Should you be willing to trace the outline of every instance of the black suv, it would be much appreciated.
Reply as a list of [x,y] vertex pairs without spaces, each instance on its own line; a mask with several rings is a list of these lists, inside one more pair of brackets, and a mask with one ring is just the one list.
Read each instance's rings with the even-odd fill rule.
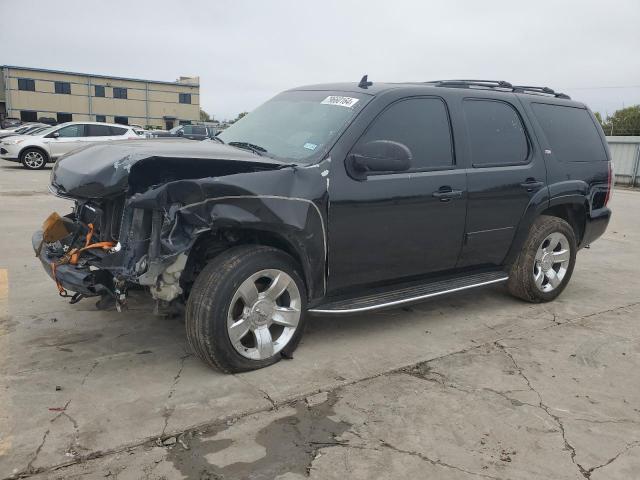
[[124,307],[129,289],[145,287],[160,308],[186,306],[186,332],[192,349],[202,360],[229,373],[267,366],[292,353],[301,338],[307,313],[348,314],[405,304],[443,294],[506,281],[509,292],[529,302],[548,302],[559,295],[570,279],[578,250],[598,238],[607,229],[612,176],[609,152],[600,126],[587,107],[547,88],[515,86],[505,82],[459,80],[404,84],[373,84],[365,78],[361,82],[302,87],[281,93],[218,135],[216,143],[140,140],[90,146],[58,161],[52,173],[51,192],[76,201],[73,212],[61,218],[53,214],[33,237],[33,246],[61,293],[75,302],[86,296],[102,296],[96,305]]

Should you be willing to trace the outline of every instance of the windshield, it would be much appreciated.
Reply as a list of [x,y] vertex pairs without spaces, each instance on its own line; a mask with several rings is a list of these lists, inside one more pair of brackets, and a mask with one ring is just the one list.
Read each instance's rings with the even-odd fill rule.
[[44,136],[49,134],[58,129],[58,127],[56,126],[52,126],[50,127],[45,127],[43,130],[36,133],[35,134],[39,136]]
[[217,137],[226,143],[262,152],[280,159],[290,159],[303,162],[314,154],[327,148],[353,117],[359,112],[370,97],[359,93],[347,92],[312,91],[289,91],[276,96],[220,133]]
[[44,131],[45,130],[47,130],[51,127],[39,127],[29,132],[29,135],[33,135],[38,134]]

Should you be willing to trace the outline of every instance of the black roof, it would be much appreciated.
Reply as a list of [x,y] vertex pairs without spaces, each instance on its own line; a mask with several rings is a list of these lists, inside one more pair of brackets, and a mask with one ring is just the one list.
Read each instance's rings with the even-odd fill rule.
[[374,96],[390,90],[421,87],[427,89],[467,89],[485,91],[515,95],[529,95],[566,100],[572,100],[568,95],[555,91],[548,87],[542,87],[515,85],[509,82],[492,80],[438,80],[436,81],[395,83],[391,82],[372,82],[363,88],[359,82],[349,82],[318,84],[298,87],[291,90],[318,90],[350,92]]

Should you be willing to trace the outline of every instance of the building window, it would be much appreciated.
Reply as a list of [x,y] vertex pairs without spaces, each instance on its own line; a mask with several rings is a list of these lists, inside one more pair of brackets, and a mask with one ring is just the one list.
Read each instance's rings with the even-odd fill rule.
[[95,117],[95,121],[98,122],[105,122],[106,124],[106,116],[104,115],[96,115]]
[[189,93],[179,93],[179,103],[186,104],[191,104],[191,94]]
[[127,88],[113,87],[113,98],[123,99],[127,99]]
[[95,97],[105,97],[105,87],[100,85],[96,85],[95,88]]
[[191,123],[191,121],[189,120],[179,120],[179,125],[190,125]]
[[55,84],[55,93],[58,94],[71,94],[70,82],[62,82],[56,81]]
[[57,122],[60,123],[71,122],[72,120],[72,114],[70,113],[59,113],[61,112],[57,113]]
[[31,91],[35,91],[35,80],[31,79],[18,78],[18,89],[20,90]]
[[118,124],[127,125],[128,125],[128,117],[124,116],[114,116],[114,123]]
[[37,112],[35,111],[20,111],[20,119],[24,122],[36,122],[37,120]]

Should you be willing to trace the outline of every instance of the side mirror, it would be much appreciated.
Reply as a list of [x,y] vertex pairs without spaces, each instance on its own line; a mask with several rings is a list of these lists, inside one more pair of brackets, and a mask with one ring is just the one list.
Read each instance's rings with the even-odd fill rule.
[[58,131],[52,133],[48,135],[47,134],[47,138],[59,138],[60,135]]
[[408,170],[411,166],[412,156],[410,149],[405,145],[398,142],[387,140],[375,140],[356,147],[348,156],[346,164],[349,175],[358,180],[365,180],[370,173],[377,172],[400,172]]

